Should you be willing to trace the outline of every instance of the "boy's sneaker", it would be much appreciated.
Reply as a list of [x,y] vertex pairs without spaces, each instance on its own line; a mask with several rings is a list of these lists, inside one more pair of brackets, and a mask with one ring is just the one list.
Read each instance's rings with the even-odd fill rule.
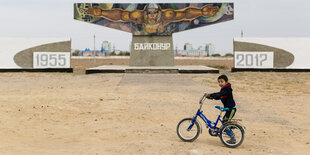
[[232,138],[226,142],[229,144],[235,144],[236,143],[236,139],[234,137],[230,137]]

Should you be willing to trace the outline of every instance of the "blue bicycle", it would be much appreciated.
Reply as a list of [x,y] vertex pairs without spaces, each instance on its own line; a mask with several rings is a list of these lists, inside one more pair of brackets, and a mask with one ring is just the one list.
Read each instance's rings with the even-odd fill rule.
[[[180,121],[177,126],[177,134],[181,140],[182,140],[186,142],[192,142],[196,139],[197,139],[200,133],[202,133],[202,128],[200,123],[198,122],[197,117],[199,116],[205,123],[207,128],[209,128],[209,134],[216,137],[219,136],[223,144],[228,147],[233,148],[237,147],[241,145],[244,139],[245,129],[245,127],[240,124],[240,120],[234,119],[228,122],[223,123],[221,119],[221,115],[223,111],[230,110],[227,108],[223,108],[219,106],[215,106],[215,108],[219,109],[220,113],[215,123],[207,119],[203,114],[201,110],[203,104],[206,98],[205,94],[199,101],[200,107],[197,112],[195,116],[192,118],[186,118]],[[220,121],[221,122],[222,126],[218,128],[217,125]]]

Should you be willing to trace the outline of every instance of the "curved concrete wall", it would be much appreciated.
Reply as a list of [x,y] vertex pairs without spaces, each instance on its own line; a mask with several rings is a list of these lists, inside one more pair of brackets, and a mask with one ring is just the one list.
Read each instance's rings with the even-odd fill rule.
[[33,53],[36,52],[71,52],[71,42],[70,38],[0,38],[0,68],[5,69],[32,69],[33,67]]
[[[234,38],[234,51],[239,53],[244,52],[273,52],[273,68],[299,69],[310,69],[310,64],[308,59],[310,56],[310,38]],[[235,68],[239,68],[238,67],[235,63]]]

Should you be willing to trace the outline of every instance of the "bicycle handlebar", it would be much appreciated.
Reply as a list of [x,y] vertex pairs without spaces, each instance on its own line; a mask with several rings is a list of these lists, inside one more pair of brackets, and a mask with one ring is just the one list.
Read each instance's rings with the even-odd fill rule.
[[203,104],[206,98],[206,93],[204,93],[204,94],[201,98],[199,102],[200,106],[199,110],[200,109],[201,110]]
[[204,93],[204,94],[201,98],[199,102],[200,104],[204,104],[203,103],[206,98],[206,93]]
[[[199,102],[200,106],[199,110],[201,110],[203,104],[205,100],[206,98],[207,100],[207,98],[206,94],[208,93],[204,93],[204,94],[201,98]],[[215,108],[219,109],[221,111],[226,111],[230,109],[228,108],[224,108],[219,106],[215,106]]]

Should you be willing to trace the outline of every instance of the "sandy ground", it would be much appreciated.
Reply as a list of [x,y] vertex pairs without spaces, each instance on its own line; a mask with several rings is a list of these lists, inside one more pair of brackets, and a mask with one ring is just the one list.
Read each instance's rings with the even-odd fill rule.
[[[220,74],[97,74],[85,75],[81,73],[68,74],[64,73],[0,73],[1,84],[0,93],[0,154],[136,154],[212,154],[307,154],[310,150],[310,122],[309,118],[310,104],[310,73],[233,73],[225,72],[231,80],[238,111],[235,117],[243,120],[243,124],[247,127],[245,140],[241,146],[234,149],[227,148],[223,145],[218,137],[212,137],[208,135],[207,129],[203,126],[203,132],[196,141],[190,143],[182,142],[176,134],[176,127],[178,122],[185,117],[193,117],[198,107],[198,101],[203,92],[207,91],[211,92],[219,90],[216,79]],[[208,101],[203,106],[204,113],[209,119],[214,120],[219,112],[213,105],[222,105],[219,101]]]

